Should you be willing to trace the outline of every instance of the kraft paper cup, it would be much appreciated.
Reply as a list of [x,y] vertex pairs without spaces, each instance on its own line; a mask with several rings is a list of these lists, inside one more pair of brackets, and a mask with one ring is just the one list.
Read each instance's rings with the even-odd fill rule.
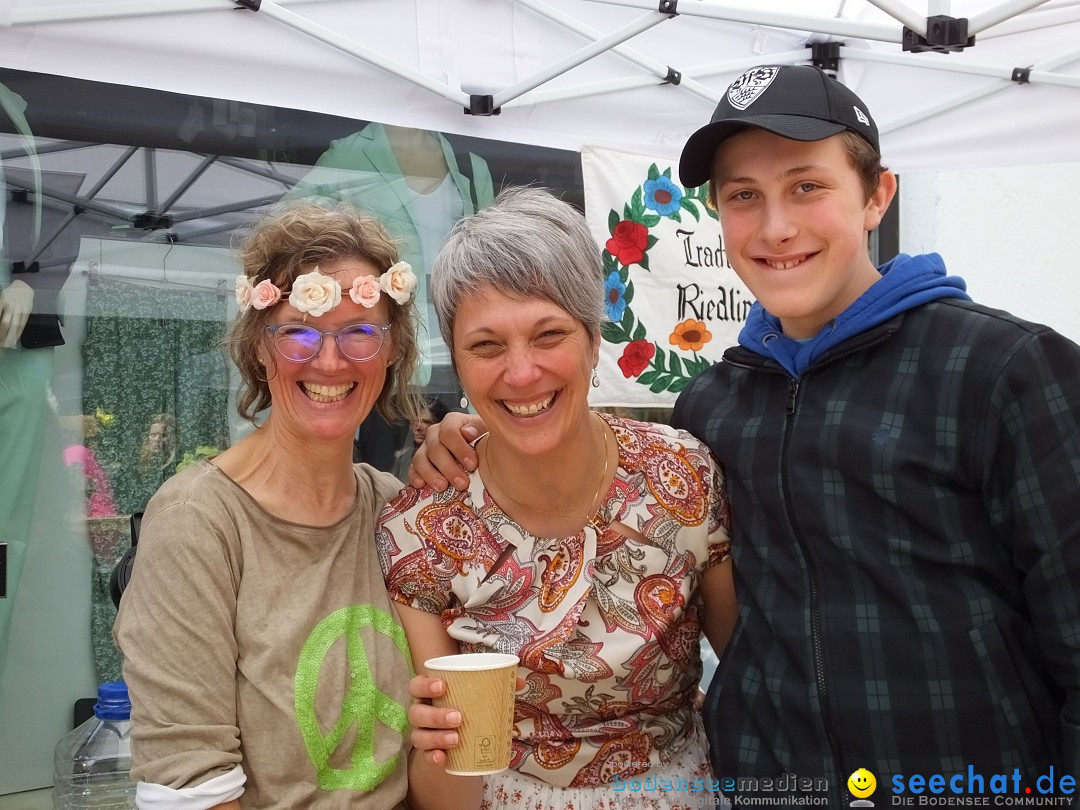
[[457,709],[462,713],[462,723],[458,728],[459,744],[447,750],[447,773],[458,775],[488,775],[506,770],[510,762],[514,704],[518,658],[513,655],[493,653],[466,653],[430,659],[424,663],[431,676],[441,678],[447,686],[444,697],[433,700],[434,706]]

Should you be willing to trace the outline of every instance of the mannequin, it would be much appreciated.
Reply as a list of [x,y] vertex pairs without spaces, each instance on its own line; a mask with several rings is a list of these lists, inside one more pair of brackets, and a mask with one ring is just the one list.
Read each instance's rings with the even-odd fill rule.
[[[402,259],[410,263],[420,280],[416,301],[423,318],[420,330],[421,345],[426,346],[425,360],[415,384],[424,388],[431,380],[433,358],[449,366],[449,352],[431,337],[438,335],[437,323],[427,295],[427,273],[450,228],[458,220],[491,203],[494,193],[492,179],[485,160],[473,153],[459,154],[440,132],[371,122],[358,132],[332,142],[311,171],[285,196],[289,198],[310,197],[347,201],[379,218],[385,227],[402,242]],[[408,435],[408,425],[388,425],[374,410],[358,431],[354,460],[367,462],[380,469],[391,470],[396,452]]]
[[[5,462],[0,467],[0,541],[8,544],[8,597],[0,601],[0,678],[4,669],[10,623],[37,499],[41,454],[50,411],[46,401],[53,370],[53,345],[61,341],[58,320],[58,295],[79,252],[80,238],[75,226],[69,225],[53,238],[64,219],[64,212],[46,206],[39,210],[31,198],[7,181],[14,177],[27,183],[33,172],[8,166],[2,168],[0,188],[4,202],[0,241],[0,456]],[[74,193],[82,181],[81,175],[47,174],[44,186]],[[36,272],[19,273],[46,240],[53,239],[36,260]],[[35,224],[40,212],[42,242],[34,239]],[[27,340],[30,323],[33,327],[33,340]]]

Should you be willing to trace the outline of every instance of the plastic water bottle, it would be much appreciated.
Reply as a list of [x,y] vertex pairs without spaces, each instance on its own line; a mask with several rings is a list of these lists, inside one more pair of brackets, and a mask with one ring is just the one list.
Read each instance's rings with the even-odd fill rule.
[[99,686],[94,715],[60,740],[55,747],[54,764],[54,809],[59,810],[109,810],[135,807],[135,784],[128,778],[131,762],[130,752],[131,708],[126,685],[122,682],[108,682]]

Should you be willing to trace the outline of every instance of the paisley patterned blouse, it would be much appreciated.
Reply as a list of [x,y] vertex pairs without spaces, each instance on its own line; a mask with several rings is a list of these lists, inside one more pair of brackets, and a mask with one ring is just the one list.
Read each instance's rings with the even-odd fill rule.
[[[619,442],[619,469],[600,509],[600,531],[589,524],[573,538],[549,539],[529,535],[498,507],[474,472],[468,492],[405,489],[382,513],[376,542],[390,597],[400,603],[438,615],[463,652],[494,651],[519,655],[527,688],[517,697],[512,768],[553,785],[580,787],[600,785],[665,764],[678,754],[693,729],[695,691],[701,676],[699,641],[703,604],[697,589],[703,572],[729,557],[729,514],[722,472],[706,447],[684,431],[603,415]],[[619,534],[614,522],[634,528],[648,543]],[[494,568],[509,543],[514,549]]]

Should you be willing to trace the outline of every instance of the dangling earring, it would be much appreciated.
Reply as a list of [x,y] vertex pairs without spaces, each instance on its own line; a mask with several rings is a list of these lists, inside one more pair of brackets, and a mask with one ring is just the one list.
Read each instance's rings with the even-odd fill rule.
[[592,371],[591,384],[592,388],[599,388],[600,384],[596,368],[594,367]]

